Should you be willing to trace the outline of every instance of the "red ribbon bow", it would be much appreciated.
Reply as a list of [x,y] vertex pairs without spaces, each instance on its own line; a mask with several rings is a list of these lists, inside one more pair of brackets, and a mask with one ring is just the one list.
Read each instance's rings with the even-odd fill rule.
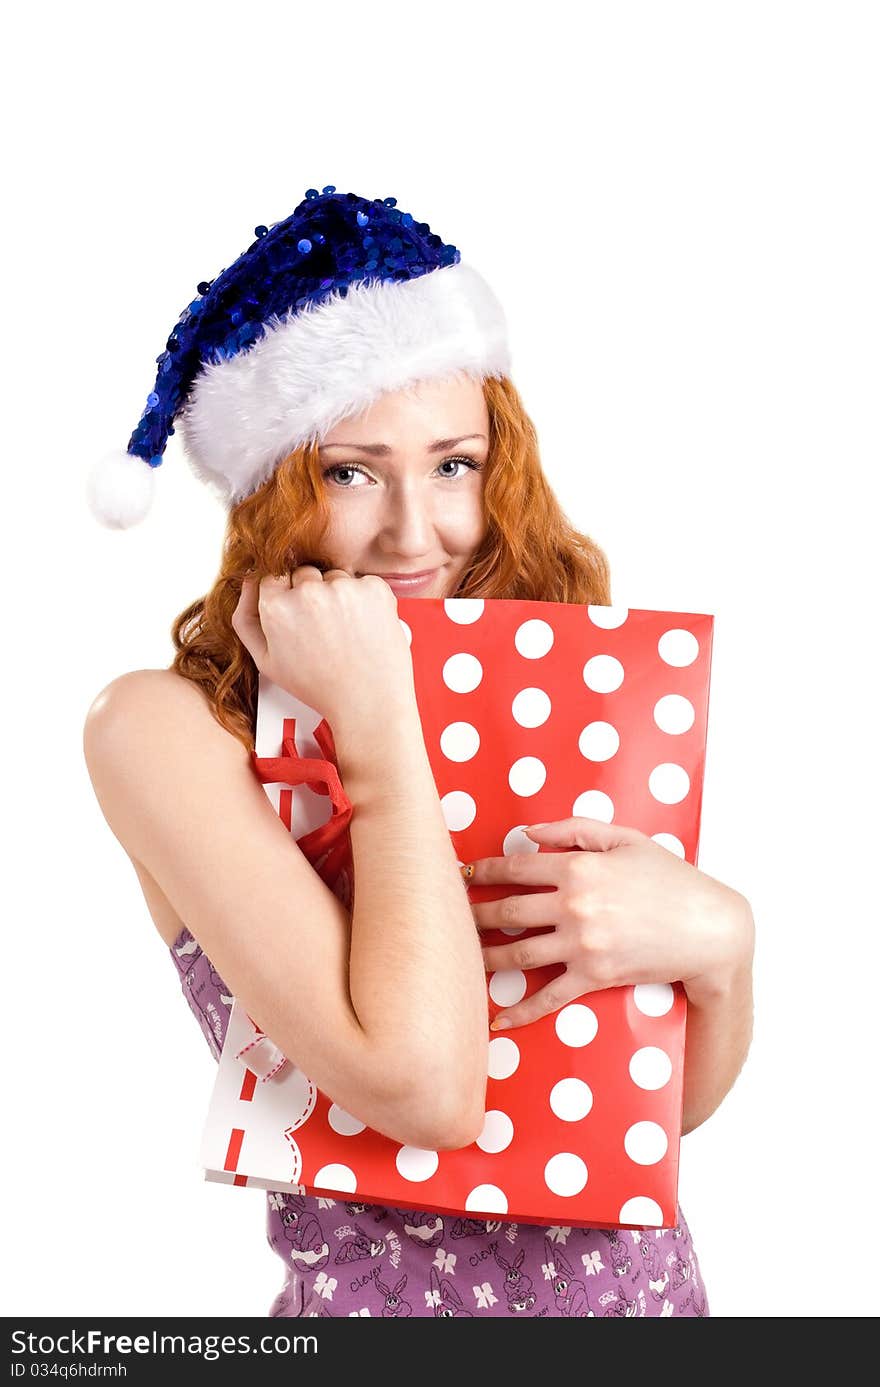
[[325,718],[314,729],[314,737],[325,759],[303,757],[297,754],[293,735],[287,736],[282,741],[282,755],[274,758],[251,755],[253,767],[260,781],[265,784],[279,783],[294,787],[305,783],[330,796],[332,807],[331,817],[326,823],[305,834],[297,840],[299,847],[328,884],[336,877],[348,859],[350,849],[347,839],[347,831],[352,815],[353,807],[343,788],[337,768],[334,741]]

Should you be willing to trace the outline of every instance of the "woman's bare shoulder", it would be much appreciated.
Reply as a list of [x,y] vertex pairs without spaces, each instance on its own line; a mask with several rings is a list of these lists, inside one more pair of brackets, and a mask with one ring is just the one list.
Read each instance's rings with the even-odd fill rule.
[[[248,754],[242,743],[218,723],[204,690],[173,669],[139,669],[119,675],[98,693],[88,710],[83,731],[84,754],[92,782],[108,824],[131,861],[156,928],[168,947],[177,941],[184,923],[156,880],[132,848],[130,821],[133,799],[143,787],[143,777],[130,777],[121,768],[133,758],[146,757],[154,769],[161,759],[179,774],[187,774],[198,764],[204,770],[208,764],[244,763]],[[216,792],[232,794],[236,776],[225,775]]]
[[107,723],[146,713],[163,713],[177,709],[191,710],[190,716],[196,717],[201,714],[223,730],[214,717],[207,696],[195,682],[180,675],[172,667],[129,671],[117,676],[96,695],[87,712],[86,724]]
[[206,692],[193,681],[168,668],[132,670],[115,678],[98,693],[87,711],[83,732],[84,750],[87,762],[106,753],[111,755],[132,745],[129,740],[135,732],[141,740],[167,739],[172,745],[183,744],[198,755],[241,763],[248,762],[249,754],[243,742],[219,722]]
[[250,768],[250,754],[244,743],[217,720],[207,694],[197,684],[169,669],[140,669],[117,676],[97,694],[87,712],[83,728],[83,753],[92,785],[108,823],[133,862],[146,866],[137,841],[145,829],[144,815],[174,817],[181,784],[196,777],[203,787],[210,778],[215,805],[246,802],[263,812],[269,805]]

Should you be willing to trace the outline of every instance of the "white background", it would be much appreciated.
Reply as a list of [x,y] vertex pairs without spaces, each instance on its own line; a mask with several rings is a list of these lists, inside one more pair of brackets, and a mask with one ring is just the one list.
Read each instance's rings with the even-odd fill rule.
[[81,725],[92,697],[121,671],[169,665],[171,620],[214,582],[225,518],[171,439],[150,518],[126,534],[102,530],[85,510],[83,478],[95,455],[126,444],[154,381],[155,359],[200,279],[213,277],[250,245],[255,225],[284,219],[311,185],[397,199],[484,272],[508,310],[515,379],[538,430],[545,470],[570,517],[608,552],[616,604],[715,614],[715,651],[700,867],[748,895],[757,921],[755,1038],[745,1068],[719,1111],[683,1141],[680,1193],[715,1316],[864,1316],[875,1313],[872,1234],[876,1180],[876,507],[880,209],[877,191],[880,51],[876,5],[852,3],[459,4],[422,8],[379,1],[372,5],[39,5],[8,20],[2,103],[6,140],[3,293],[5,639],[5,989],[5,1314],[266,1315],[282,1268],[264,1241],[264,1195],[202,1183],[196,1151],[215,1067],[123,852],[101,817],[81,755]]

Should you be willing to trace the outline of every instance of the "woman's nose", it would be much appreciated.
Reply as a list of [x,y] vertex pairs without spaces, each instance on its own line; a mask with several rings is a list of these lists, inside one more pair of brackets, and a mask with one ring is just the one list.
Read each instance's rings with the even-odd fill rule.
[[423,553],[430,540],[434,525],[433,515],[430,506],[422,499],[409,493],[399,495],[390,501],[382,530],[385,538],[393,542],[396,547],[411,550],[415,553]]

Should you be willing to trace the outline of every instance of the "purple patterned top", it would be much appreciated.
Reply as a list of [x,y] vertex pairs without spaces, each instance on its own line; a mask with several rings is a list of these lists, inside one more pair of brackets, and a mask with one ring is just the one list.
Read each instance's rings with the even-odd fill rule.
[[[267,1313],[271,1317],[323,1316],[436,1317],[709,1316],[708,1303],[690,1233],[680,1208],[675,1228],[649,1231],[549,1227],[385,1207],[347,1200],[294,1195],[281,1191],[267,1193],[267,1238],[284,1266],[284,1283]],[[185,995],[216,1060],[220,1057],[232,1002],[231,993],[185,926],[171,949]]]

